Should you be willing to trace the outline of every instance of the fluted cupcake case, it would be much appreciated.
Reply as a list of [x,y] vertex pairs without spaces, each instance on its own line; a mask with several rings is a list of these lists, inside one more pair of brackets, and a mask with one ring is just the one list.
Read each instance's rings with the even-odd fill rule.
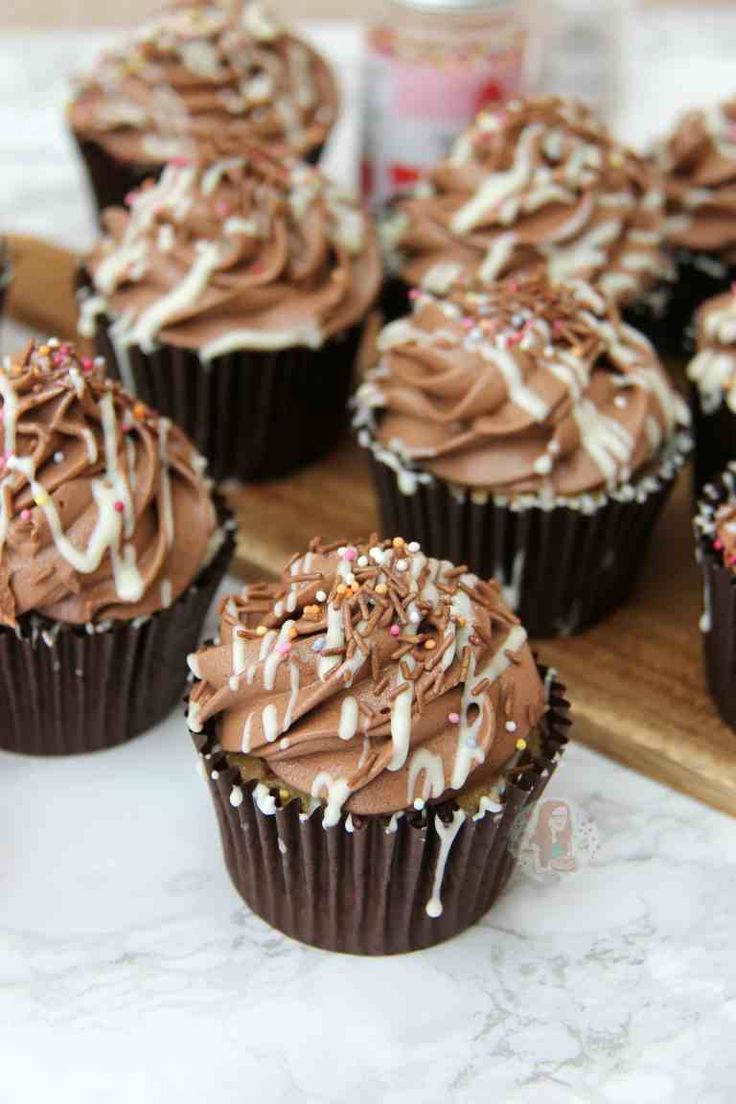
[[203,364],[197,351],[161,345],[148,354],[135,345],[118,356],[103,319],[97,328],[97,348],[107,359],[111,377],[120,379],[126,388],[182,427],[208,461],[208,471],[215,480],[256,480],[284,476],[324,456],[334,448],[347,427],[347,404],[363,332],[362,324],[328,340],[321,348],[294,347],[272,352],[240,350]]
[[455,487],[430,476],[398,471],[372,456],[372,468],[379,499],[383,533],[400,532],[419,542],[429,555],[467,565],[481,577],[495,577],[501,582],[505,598],[533,638],[576,634],[592,626],[625,602],[634,584],[656,520],[667,499],[691,444],[688,435],[682,435],[670,457],[653,473],[616,493],[589,495],[568,504],[559,501],[552,508],[533,498],[516,502]]
[[211,562],[191,585],[171,606],[139,620],[114,622],[98,626],[75,626],[52,622],[33,614],[23,616],[18,631],[0,627],[0,705],[4,719],[0,727],[0,747],[8,751],[44,756],[76,754],[113,747],[149,729],[172,711],[184,693],[186,682],[185,656],[198,644],[208,609],[226,572],[234,550],[234,524],[224,509],[220,517],[224,540]]
[[362,955],[388,955],[421,949],[445,941],[473,924],[490,909],[509,879],[515,862],[514,842],[553,772],[566,743],[570,718],[564,688],[546,668],[539,668],[548,688],[549,709],[541,724],[544,729],[540,755],[534,760],[523,761],[508,779],[499,803],[490,800],[472,817],[450,802],[392,818],[343,816],[334,827],[323,828],[321,807],[307,814],[295,798],[280,806],[278,793],[259,783],[242,784],[238,769],[230,766],[215,740],[213,728],[193,737],[216,811],[226,865],[235,889],[258,916],[292,938],[324,949]]
[[722,552],[715,544],[714,514],[720,505],[736,497],[736,463],[732,463],[720,478],[704,488],[695,522],[696,556],[701,569],[703,584],[703,611],[700,622],[705,672],[708,689],[724,722],[736,730],[736,574],[725,565]]

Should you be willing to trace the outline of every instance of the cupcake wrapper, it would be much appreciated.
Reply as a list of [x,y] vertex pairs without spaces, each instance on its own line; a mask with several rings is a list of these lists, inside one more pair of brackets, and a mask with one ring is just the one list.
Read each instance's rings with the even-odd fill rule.
[[701,303],[707,299],[728,290],[736,277],[736,264],[731,260],[688,250],[678,250],[673,256],[676,272],[674,280],[656,291],[653,298],[649,298],[627,310],[627,321],[647,335],[662,355],[677,357],[689,357],[694,352],[694,316]]
[[[255,914],[294,939],[329,950],[366,955],[388,955],[429,947],[463,931],[487,912],[508,880],[515,861],[513,842],[554,770],[567,738],[569,708],[562,685],[552,680],[542,753],[534,765],[513,775],[507,784],[499,813],[488,812],[477,819],[464,816],[442,866],[438,821],[452,823],[454,806],[451,802],[391,821],[373,817],[345,819],[332,828],[323,829],[321,809],[302,815],[295,799],[270,814],[262,812],[254,796],[254,782],[241,787],[239,771],[229,765],[210,735],[194,736],[217,815],[227,868],[236,890]],[[429,916],[426,904],[438,895],[438,878],[442,915]]]
[[[123,162],[115,158],[101,145],[94,141],[83,139],[74,134],[75,141],[86,170],[96,207],[99,222],[104,209],[111,206],[122,206],[128,193],[139,187],[146,178],[158,178],[163,170],[164,165],[139,165]],[[319,161],[324,147],[321,146],[304,158],[308,163],[316,165]]]
[[[696,526],[697,555],[702,573],[704,610],[700,625],[702,636],[703,658],[708,689],[724,722],[736,731],[736,576],[725,566],[721,555],[714,549],[712,527],[708,526],[705,532]],[[720,479],[705,489],[705,496],[700,505],[699,521],[706,516],[706,509],[711,513],[722,502],[733,497],[736,480],[736,467],[732,466],[726,477],[728,486]]]
[[50,622],[33,614],[22,618],[19,633],[6,628],[0,629],[0,699],[3,721],[0,727],[0,749],[44,756],[83,753],[116,746],[158,723],[174,708],[184,693],[187,678],[186,655],[197,647],[205,617],[234,552],[234,529],[229,519],[225,523],[225,540],[213,560],[186,592],[168,608],[137,622],[116,622],[100,631]]
[[700,492],[705,484],[710,482],[723,472],[729,463],[736,459],[736,415],[724,401],[711,413],[706,413],[702,408],[699,391],[696,387],[691,387],[690,402],[693,418],[693,428],[695,441],[694,464],[694,483],[696,494]]
[[300,346],[275,352],[237,351],[203,365],[195,351],[165,345],[148,354],[135,346],[129,348],[125,367],[118,360],[102,319],[97,332],[97,349],[107,358],[109,374],[152,407],[182,427],[208,461],[209,474],[216,480],[258,480],[283,476],[318,459],[330,452],[337,444],[347,425],[347,402],[364,327],[357,326],[315,350]]
[[595,510],[562,505],[546,508],[536,505],[513,505],[501,500],[474,501],[472,495],[455,493],[449,485],[438,480],[418,484],[415,493],[402,493],[395,470],[373,457],[372,465],[379,498],[383,533],[388,536],[398,533],[421,544],[427,554],[459,564],[464,563],[483,578],[495,577],[501,582],[505,599],[518,615],[532,637],[547,637],[576,634],[598,622],[625,601],[631,589],[656,520],[672,488],[686,445],[683,439],[682,448],[656,475],[642,480],[624,500],[605,495]]

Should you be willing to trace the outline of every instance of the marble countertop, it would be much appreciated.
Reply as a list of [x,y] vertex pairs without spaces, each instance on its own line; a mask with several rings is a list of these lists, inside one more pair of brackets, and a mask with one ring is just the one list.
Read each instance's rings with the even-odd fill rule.
[[[249,1100],[405,1104],[498,1101],[720,1104],[733,1099],[736,1082],[736,957],[733,953],[733,913],[736,902],[736,827],[731,820],[573,745],[549,791],[594,823],[601,847],[588,866],[546,884],[519,872],[486,921],[444,946],[398,959],[358,960],[305,948],[273,932],[241,906],[224,871],[214,817],[183,724],[174,718],[129,746],[81,759],[44,761],[0,754],[0,1097],[12,1104],[207,1102],[227,1104]],[[45,234],[82,248],[91,240],[92,225],[72,151],[58,124],[68,74],[96,51],[104,35],[0,36],[0,228]],[[721,36],[695,23],[669,44],[649,22],[637,28],[641,47],[659,44],[622,109],[622,130],[640,140],[653,134],[653,111],[670,116],[682,103],[699,99],[705,73],[709,99],[728,86]],[[339,66],[351,105],[356,99],[358,40],[352,27],[317,31]],[[355,163],[355,114],[349,111],[330,154],[332,171],[346,179]]]

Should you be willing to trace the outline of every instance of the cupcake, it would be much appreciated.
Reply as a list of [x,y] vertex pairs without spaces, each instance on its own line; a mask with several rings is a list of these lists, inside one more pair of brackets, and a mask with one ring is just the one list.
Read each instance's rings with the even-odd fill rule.
[[703,576],[704,609],[700,623],[703,642],[703,653],[707,685],[723,722],[736,729],[736,462],[729,465],[713,483],[704,486],[695,521],[696,554]]
[[702,304],[697,314],[696,337],[697,353],[688,365],[687,374],[692,386],[691,390],[695,439],[695,484],[698,489],[726,468],[729,462],[736,459],[736,288]]
[[106,235],[88,258],[79,329],[88,337],[96,330],[98,346],[127,387],[182,426],[209,461],[214,478],[255,479],[283,475],[329,452],[344,429],[347,397],[365,320],[380,285],[380,260],[376,238],[364,214],[351,197],[327,181],[319,171],[299,161],[251,147],[237,156],[166,168],[158,184],[130,195],[128,209],[112,208],[105,215]]
[[360,443],[371,451],[384,532],[402,532],[436,557],[465,562],[481,576],[500,579],[506,599],[534,637],[576,633],[598,621],[627,598],[656,518],[689,448],[688,409],[672,388],[650,343],[622,321],[617,307],[583,282],[551,283],[545,275],[532,273],[487,286],[459,284],[445,297],[416,292],[412,316],[390,323],[379,336],[380,359],[355,398],[355,425]]
[[641,157],[617,143],[591,112],[580,103],[547,96],[511,102],[501,109],[481,113],[473,125],[460,136],[453,150],[408,196],[398,198],[382,227],[390,277],[384,296],[387,314],[391,319],[407,312],[407,291],[413,285],[440,295],[460,272],[490,282],[512,273],[534,269],[546,271],[552,279],[582,278],[622,304],[634,304],[665,276],[665,262],[661,250],[663,223],[663,197],[656,173]]
[[185,686],[182,669],[186,653],[197,644],[208,607],[230,559],[234,541],[204,473],[204,463],[181,431],[104,378],[104,362],[78,356],[72,347],[52,339],[42,346],[30,342],[23,351],[5,360],[0,376],[0,699],[3,718],[0,748],[46,756],[89,751],[117,745],[159,721],[174,707]]
[[426,557],[417,545],[398,538],[381,542],[375,537],[352,544],[322,546],[316,541],[286,565],[279,584],[253,584],[221,604],[219,641],[189,657],[193,675],[188,720],[217,812],[227,867],[237,891],[258,915],[293,938],[331,950],[363,954],[399,953],[435,944],[463,930],[489,909],[509,877],[513,862],[510,838],[538,799],[565,743],[569,707],[552,672],[536,666],[523,627],[502,601],[497,584],[483,581],[462,567]]
[[84,160],[99,211],[119,203],[147,177],[158,177],[165,163],[175,158],[190,158],[200,142],[222,134],[242,149],[254,142],[288,148],[302,157],[316,161],[337,117],[337,90],[331,68],[311,46],[280,26],[257,2],[170,3],[158,16],[138,30],[131,40],[101,57],[92,72],[80,80],[68,112],[69,125]]
[[665,230],[667,246],[676,267],[676,281],[669,295],[663,324],[663,342],[668,352],[679,354],[691,347],[690,323],[700,302],[728,289],[736,278],[736,98],[729,102],[706,109],[689,112],[681,119],[671,135],[656,148],[654,160],[664,175],[666,215]]

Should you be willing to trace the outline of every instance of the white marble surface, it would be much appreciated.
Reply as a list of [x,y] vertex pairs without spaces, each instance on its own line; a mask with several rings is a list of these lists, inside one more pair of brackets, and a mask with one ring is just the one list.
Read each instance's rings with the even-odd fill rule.
[[[489,919],[444,947],[394,960],[354,960],[301,947],[271,931],[239,903],[223,870],[213,814],[181,721],[175,718],[127,747],[83,759],[46,762],[0,754],[0,1100],[13,1104],[53,1104],[280,1101],[422,1104],[446,1101],[643,1104],[722,1104],[736,1095],[736,960],[732,927],[736,897],[736,829],[732,821],[578,747],[571,747],[551,791],[584,811],[596,823],[602,847],[592,866],[546,886],[518,874]],[[102,36],[0,37],[0,227],[46,234],[83,248],[93,232],[72,153],[58,125],[67,73],[97,48]],[[692,23],[686,68],[682,35],[668,51],[650,23],[636,29],[640,47],[661,44],[638,69],[641,93],[626,110],[622,129],[641,140],[654,133],[653,107],[662,116],[702,94],[704,72],[710,99],[727,87],[721,36]],[[349,30],[320,35],[340,64],[349,89],[356,89],[357,38]],[[331,159],[342,177],[354,165],[355,131],[349,116]]]

